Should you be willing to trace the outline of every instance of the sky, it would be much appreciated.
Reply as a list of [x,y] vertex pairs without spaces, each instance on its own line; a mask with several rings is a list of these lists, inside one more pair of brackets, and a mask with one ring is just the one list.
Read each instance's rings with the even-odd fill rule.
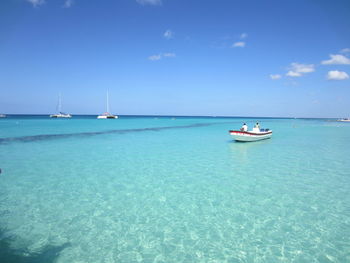
[[350,0],[124,0],[0,0],[0,113],[27,114],[46,114],[55,113],[59,93],[62,93],[62,111],[74,114],[98,114],[105,111],[106,92],[109,91],[111,113],[122,115],[260,116],[283,117],[350,117]]

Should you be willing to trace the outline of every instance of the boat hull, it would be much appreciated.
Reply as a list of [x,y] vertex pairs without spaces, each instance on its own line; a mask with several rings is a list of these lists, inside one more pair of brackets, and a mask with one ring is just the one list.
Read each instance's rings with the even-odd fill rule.
[[230,135],[235,139],[233,140],[244,142],[249,142],[262,140],[271,138],[272,134],[272,131],[262,132],[257,133],[255,132],[234,131],[229,131]]
[[116,119],[119,117],[117,116],[112,115],[110,116],[102,116],[104,115],[96,117],[99,119]]
[[49,116],[51,117],[49,118],[69,118],[73,117],[69,114],[54,114]]

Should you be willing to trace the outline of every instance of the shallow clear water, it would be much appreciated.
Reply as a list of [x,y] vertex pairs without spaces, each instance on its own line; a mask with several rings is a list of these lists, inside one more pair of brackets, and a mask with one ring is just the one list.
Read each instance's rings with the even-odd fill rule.
[[100,262],[328,262],[350,262],[350,124],[324,120],[277,119],[260,119],[261,126],[275,130],[272,139],[249,143],[238,143],[231,140],[227,130],[239,128],[244,120],[252,127],[256,119],[220,118],[122,117],[117,120],[98,120],[90,117],[56,120],[45,117],[11,116],[0,120],[0,235],[3,257],[21,260],[35,256],[41,258],[33,262]]

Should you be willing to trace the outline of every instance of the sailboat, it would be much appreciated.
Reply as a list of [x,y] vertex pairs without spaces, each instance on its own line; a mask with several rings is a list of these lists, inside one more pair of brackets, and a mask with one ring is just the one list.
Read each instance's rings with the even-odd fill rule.
[[58,107],[58,112],[59,113],[50,115],[51,118],[69,118],[73,117],[69,114],[63,113],[61,107],[62,109],[61,98],[61,94],[59,94],[58,104],[57,109]]
[[107,91],[106,106],[106,112],[96,117],[99,119],[116,119],[119,117],[110,113],[109,112],[109,98],[108,89]]

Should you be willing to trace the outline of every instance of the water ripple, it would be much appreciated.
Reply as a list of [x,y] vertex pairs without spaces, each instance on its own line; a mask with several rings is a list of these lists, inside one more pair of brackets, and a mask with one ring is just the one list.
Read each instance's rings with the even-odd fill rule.
[[189,128],[204,127],[214,125],[223,124],[227,124],[228,122],[222,123],[224,122],[219,122],[215,123],[198,123],[189,125],[175,126],[156,127],[148,128],[126,129],[110,130],[106,131],[86,132],[76,133],[54,134],[46,134],[27,136],[16,137],[0,138],[0,144],[6,144],[16,142],[31,142],[48,140],[57,139],[61,139],[75,137],[93,136],[97,135],[110,134],[122,134],[139,132],[158,131],[173,129],[184,129]]

